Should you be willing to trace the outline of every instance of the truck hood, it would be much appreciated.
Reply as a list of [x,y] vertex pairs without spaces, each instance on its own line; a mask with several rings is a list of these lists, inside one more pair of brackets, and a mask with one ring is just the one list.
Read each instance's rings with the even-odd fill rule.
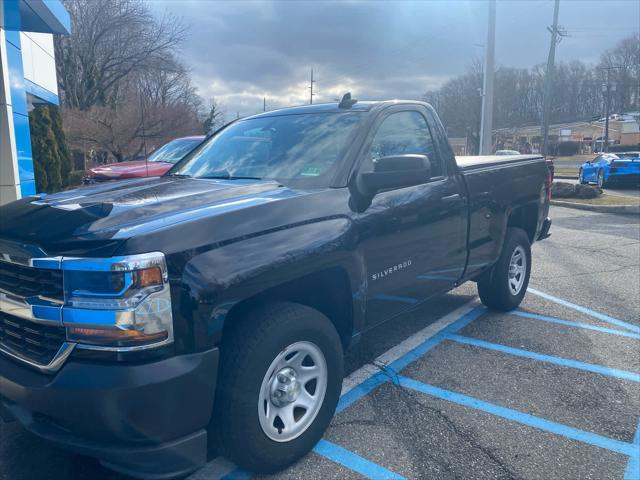
[[267,180],[213,180],[182,178],[161,177],[128,180],[98,184],[55,194],[27,198],[0,207],[0,237],[27,244],[39,246],[48,252],[72,251],[80,247],[79,243],[86,245],[94,243],[95,249],[109,244],[106,254],[127,238],[172,227],[204,217],[213,217],[234,211],[302,195],[304,192],[286,188],[276,182]]
[[92,177],[115,179],[119,178],[132,177],[158,176],[170,169],[174,165],[166,162],[147,162],[143,160],[130,161],[100,165],[87,170],[87,176]]

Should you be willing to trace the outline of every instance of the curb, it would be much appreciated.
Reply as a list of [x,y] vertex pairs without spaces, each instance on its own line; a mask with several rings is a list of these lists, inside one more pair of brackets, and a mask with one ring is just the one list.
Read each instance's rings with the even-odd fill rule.
[[632,215],[640,215],[640,205],[594,205],[575,202],[551,200],[549,204],[558,206],[577,209],[603,213],[612,213]]
[[567,175],[554,175],[554,179],[568,179],[577,180],[578,176],[576,175],[571,176]]

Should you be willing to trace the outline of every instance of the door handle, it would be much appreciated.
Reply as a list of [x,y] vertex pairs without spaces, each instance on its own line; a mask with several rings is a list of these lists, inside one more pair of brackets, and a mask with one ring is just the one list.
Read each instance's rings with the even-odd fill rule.
[[455,194],[445,196],[441,198],[441,202],[446,204],[451,203],[457,203],[457,201],[461,198],[460,194]]

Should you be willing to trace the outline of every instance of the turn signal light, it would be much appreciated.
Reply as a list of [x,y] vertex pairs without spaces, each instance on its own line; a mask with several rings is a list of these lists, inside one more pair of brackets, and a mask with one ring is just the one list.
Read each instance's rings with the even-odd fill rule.
[[101,329],[73,327],[67,328],[67,340],[90,345],[107,345],[111,347],[123,347],[156,343],[166,340],[168,337],[168,331],[163,331],[149,334],[138,330],[110,329]]
[[158,285],[162,285],[163,282],[161,269],[158,267],[150,267],[152,268],[147,268],[136,271],[136,287],[140,288]]

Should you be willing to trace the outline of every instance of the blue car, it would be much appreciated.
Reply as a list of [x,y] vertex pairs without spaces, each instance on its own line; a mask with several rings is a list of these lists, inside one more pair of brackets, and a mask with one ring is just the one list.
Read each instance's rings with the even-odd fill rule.
[[594,183],[602,188],[614,182],[629,182],[640,183],[640,152],[621,152],[619,153],[604,153],[597,156],[592,160],[586,162],[580,167],[578,179],[581,184]]

